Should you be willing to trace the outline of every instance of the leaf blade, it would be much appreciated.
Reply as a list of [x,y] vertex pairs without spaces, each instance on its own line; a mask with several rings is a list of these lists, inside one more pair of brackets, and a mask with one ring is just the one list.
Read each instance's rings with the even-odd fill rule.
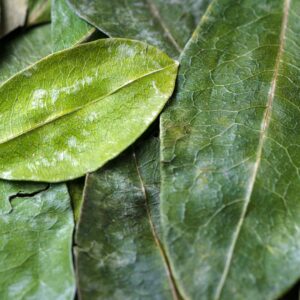
[[[87,176],[87,183],[85,187],[85,198],[76,236],[77,249],[76,254],[79,294],[82,299],[111,298],[110,299],[122,298],[139,299],[143,297],[149,297],[163,299],[172,299],[172,283],[169,282],[167,266],[166,266],[157,241],[159,233],[158,213],[159,187],[158,151],[151,151],[154,149],[158,150],[159,145],[158,139],[150,137],[143,146],[135,149],[134,154],[131,150],[121,156],[119,161],[113,161],[97,172]],[[97,220],[98,227],[90,226]],[[144,273],[143,278],[139,277],[140,272]],[[155,223],[155,228],[149,224]],[[99,282],[103,283],[100,287]],[[150,168],[146,167],[151,164]]]
[[123,37],[137,39],[151,44],[165,51],[172,57],[177,57],[195,28],[198,20],[207,6],[208,1],[181,1],[175,2],[170,0],[166,1],[131,0],[129,1],[109,1],[97,0],[92,3],[84,0],[67,0],[71,8],[81,17],[109,36],[114,37]]
[[22,34],[19,34],[13,37],[6,37],[4,40],[4,44],[1,48],[0,53],[1,53],[0,66],[1,71],[0,76],[0,84],[12,77],[17,73],[46,56],[52,52],[51,47],[49,44],[49,40],[51,40],[50,25],[46,24],[35,28],[31,28],[26,31]]
[[[0,87],[0,96],[2,100],[0,104],[1,118],[11,124],[10,128],[0,124],[0,130],[2,138],[1,152],[6,161],[0,169],[0,177],[7,179],[21,179],[45,181],[58,181],[80,177],[85,173],[96,169],[117,155],[139,137],[142,132],[150,125],[160,112],[173,91],[178,64],[169,58],[159,50],[140,42],[120,39],[109,39],[81,45],[52,55],[14,77]],[[56,80],[50,82],[49,90],[38,87],[47,84],[44,78],[53,78],[53,74],[64,74],[68,69],[70,73],[64,81]],[[28,152],[7,155],[11,150],[20,147],[20,142]],[[30,104],[32,109],[14,115],[12,111],[23,111],[18,109],[22,107],[25,103]],[[84,68],[78,63],[77,70],[72,73],[77,57],[84,57]],[[85,141],[81,146],[81,152],[76,152],[73,139]],[[43,146],[43,150],[30,148],[34,139],[38,145]],[[128,125],[120,136],[121,122]],[[97,54],[99,65],[95,67],[95,62],[93,54]],[[8,99],[15,99],[21,95],[21,100],[13,103]],[[109,121],[114,115],[118,117],[112,125]],[[91,129],[94,133],[93,137],[87,138]],[[78,127],[80,121],[80,130],[74,133],[74,128]],[[38,165],[48,168],[47,173]],[[92,152],[97,149],[99,156]],[[101,80],[105,83],[99,86]],[[120,63],[124,68],[119,69]],[[143,101],[141,106],[138,101]],[[98,125],[103,130],[98,130]],[[106,60],[110,58],[108,65]],[[67,141],[67,137],[72,140]]]
[[[0,228],[4,230],[10,223],[11,227],[6,233],[2,234],[1,260],[1,268],[12,269],[5,271],[5,275],[1,276],[0,284],[1,288],[1,299],[22,299],[26,296],[30,297],[47,299],[52,298],[73,299],[75,291],[75,281],[72,267],[72,253],[71,249],[73,225],[70,216],[71,209],[67,194],[63,196],[61,192],[66,191],[66,185],[54,186],[49,189],[49,185],[42,183],[14,182],[0,180],[0,191],[1,195],[0,204],[1,221],[6,224]],[[23,34],[5,38],[5,44],[1,47],[0,76],[0,82],[7,80],[16,73],[45,56],[51,53],[50,39],[50,25],[44,25],[39,27],[28,29]],[[59,250],[55,252],[48,253],[46,264],[47,275],[36,268],[34,257],[38,255],[39,248],[34,249],[32,245],[36,245],[35,233],[30,234],[32,227],[36,226],[36,232],[53,218],[53,212],[58,212],[61,217],[60,223],[55,225],[55,230],[43,232],[48,240],[47,244],[51,250]],[[37,202],[42,205],[43,215],[32,215],[38,206]],[[51,241],[52,232],[57,235],[60,231],[65,233],[56,241]],[[39,282],[35,277],[43,277],[45,289],[39,290]],[[22,234],[14,232],[14,228],[20,226],[26,219],[24,226],[19,230]],[[21,253],[15,254],[21,240]],[[20,270],[16,273],[16,261],[20,263]],[[62,203],[59,208],[55,205],[56,199]],[[26,255],[29,255],[27,260],[20,262]],[[44,253],[49,250],[43,245]],[[62,250],[56,247],[66,246]],[[51,204],[46,208],[43,204]],[[60,268],[56,268],[56,264],[60,264]],[[47,295],[40,295],[46,291]],[[52,269],[47,268],[53,264]],[[34,274],[31,278],[28,274]],[[62,210],[65,205],[66,211]]]
[[[52,0],[52,36],[53,50],[56,51],[62,50],[88,40],[97,34],[97,30],[92,26],[82,20],[73,13],[64,0]],[[100,37],[101,35],[99,32],[98,34]]]
[[[296,144],[299,138],[289,123],[296,117],[298,108],[295,107],[297,91],[286,78],[297,74],[288,66],[292,60],[294,65],[298,54],[295,50],[296,17],[286,13],[299,11],[299,4],[293,1],[262,3],[258,6],[252,2],[237,4],[232,1],[217,1],[212,4],[206,17],[193,36],[182,57],[178,93],[171,107],[162,115],[162,207],[164,235],[173,270],[185,297],[209,299],[230,299],[234,297],[246,299],[272,299],[279,296],[300,276],[295,267],[297,259],[296,253],[300,247],[297,232],[293,229],[298,223],[299,207],[296,194],[292,190],[299,184],[294,155],[290,143],[291,137]],[[185,253],[180,249],[179,243],[194,245]],[[295,179],[285,183],[284,174],[294,174]],[[283,96],[294,104],[283,104]],[[286,257],[285,245],[289,245],[289,258]],[[193,60],[193,69],[188,68]],[[234,17],[238,11],[239,20]]]
[[[138,293],[143,290],[143,295],[148,295],[152,298],[154,297],[153,290],[158,299],[181,299],[168,262],[161,240],[160,225],[159,202],[160,174],[158,164],[158,143],[157,138],[145,134],[143,139],[134,145],[132,151],[128,151],[105,166],[102,170],[91,174],[86,181],[82,214],[78,224],[78,231],[76,235],[77,243],[80,247],[77,252],[76,264],[77,270],[78,291],[81,299],[95,299],[97,294],[103,297],[117,298],[117,295],[113,295],[113,290],[122,290],[130,298],[140,298]],[[99,248],[98,244],[93,248],[88,247],[93,240],[105,236],[102,228],[94,228],[91,232],[88,228],[91,214],[96,215],[96,211],[100,214],[107,215],[105,204],[110,205],[110,201],[114,203],[119,201],[124,197],[121,203],[122,209],[117,210],[112,207],[116,220],[122,220],[132,203],[136,203],[135,209],[130,210],[133,219],[138,219],[140,224],[148,224],[148,229],[144,228],[145,236],[149,237],[149,228],[154,227],[162,252],[158,255],[157,243],[154,238],[150,236],[149,250],[146,257],[142,261],[144,265],[143,271],[137,272],[132,268],[128,270],[125,278],[146,277],[142,286],[136,286],[136,281],[121,281],[118,270],[111,267],[118,264],[118,257],[112,257],[97,269],[96,263],[91,263],[95,249]],[[170,26],[177,29],[182,34],[181,43],[185,43],[194,29],[196,21],[188,22],[189,30],[183,30],[187,24],[184,19],[199,19],[206,7],[206,1],[193,1],[182,10],[190,9],[183,18],[175,18],[183,3],[177,2],[169,6],[167,1],[159,6],[160,16],[166,16],[164,9],[168,10],[169,15],[172,16]],[[142,209],[143,191],[139,183],[139,175],[136,169],[134,155],[139,163],[139,168],[149,200],[152,220],[148,217],[149,213]],[[131,238],[124,233],[124,228],[120,228],[116,231],[124,235],[124,244],[128,244]],[[117,23],[116,28],[124,28],[123,37],[128,37],[126,31],[128,24]],[[107,225],[110,229],[114,226],[112,221],[102,219],[101,226]],[[118,248],[117,241],[108,238],[112,248]],[[168,49],[169,40],[163,39],[163,49]],[[109,16],[111,23],[120,21],[114,15]],[[137,242],[140,250],[139,255],[143,255],[143,243]],[[130,225],[129,215],[126,222],[133,231],[138,225]],[[120,2],[112,4],[107,2],[105,4],[116,8]],[[107,256],[110,250],[106,248],[100,252]],[[131,252],[122,254],[124,260],[129,257]],[[119,175],[123,178],[118,182],[125,182],[124,186],[117,183]],[[166,269],[171,282],[166,284]],[[151,283],[151,273],[158,274]],[[160,264],[152,264],[154,256]],[[96,27],[103,29],[103,24],[99,22]],[[153,286],[158,287],[165,286],[169,286],[164,289],[158,288],[153,289]],[[109,276],[105,272],[105,268],[110,269]],[[177,57],[179,52],[175,51],[173,56]],[[103,290],[94,287],[100,287],[100,282]],[[96,258],[97,262],[101,261],[101,258]],[[109,35],[115,36],[110,30]],[[98,206],[97,202],[104,204]],[[117,36],[122,34],[118,31]],[[173,52],[168,52],[171,56]],[[100,189],[102,193],[97,193]],[[98,276],[93,276],[96,272]]]
[[[46,191],[39,193],[32,197],[22,198],[15,197],[11,200],[12,210],[8,213],[2,214],[0,219],[1,225],[1,249],[0,253],[1,261],[1,270],[2,274],[0,283],[1,289],[1,298],[6,299],[23,299],[29,297],[48,299],[58,298],[65,299],[73,299],[75,292],[75,286],[73,273],[71,248],[73,231],[73,221],[69,198],[65,184],[52,186]],[[47,272],[50,267],[51,272]]]

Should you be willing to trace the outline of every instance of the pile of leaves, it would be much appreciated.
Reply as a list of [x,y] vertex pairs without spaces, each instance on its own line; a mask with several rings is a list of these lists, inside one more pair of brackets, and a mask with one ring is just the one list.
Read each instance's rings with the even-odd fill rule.
[[300,272],[300,0],[293,0],[1,0],[0,35],[1,39],[0,78],[0,299],[114,299],[186,299],[231,300],[297,299]]

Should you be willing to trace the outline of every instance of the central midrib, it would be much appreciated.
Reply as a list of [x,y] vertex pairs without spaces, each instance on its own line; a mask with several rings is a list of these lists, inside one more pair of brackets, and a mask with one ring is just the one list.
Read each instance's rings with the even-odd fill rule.
[[162,68],[154,70],[141,76],[129,81],[112,91],[107,94],[104,95],[85,104],[77,107],[69,111],[66,111],[47,120],[45,122],[39,123],[32,127],[19,133],[14,134],[14,135],[2,140],[0,140],[0,145],[11,141],[35,130],[58,120],[65,117],[75,113],[86,108],[87,107],[96,103],[114,94],[124,88],[144,78],[160,72],[175,66],[175,64],[171,64]]
[[257,151],[256,160],[254,165],[252,174],[249,181],[247,190],[246,192],[245,201],[240,218],[233,236],[232,242],[230,246],[222,275],[218,285],[216,291],[214,299],[216,300],[220,299],[231,265],[236,244],[240,234],[241,230],[250,202],[255,183],[260,165],[263,148],[270,122],[277,81],[279,73],[280,60],[282,55],[284,51],[284,47],[285,37],[287,27],[290,4],[291,0],[284,0],[283,15],[280,36],[279,44],[279,48],[275,63],[274,74],[271,83],[270,89],[268,95],[268,99],[266,109],[262,120],[259,141]]
[[181,295],[179,293],[170,265],[169,260],[166,254],[162,244],[159,238],[152,220],[151,212],[150,210],[148,198],[144,182],[141,174],[139,168],[138,162],[136,156],[135,151],[133,151],[132,156],[133,154],[133,158],[137,173],[139,179],[142,192],[145,203],[145,206],[148,220],[152,236],[155,243],[158,248],[161,258],[164,264],[165,269],[168,275],[168,279],[173,298],[174,300],[178,300],[182,299]]
[[175,39],[171,32],[168,28],[165,23],[162,19],[160,15],[159,11],[154,3],[150,0],[146,0],[146,1],[148,4],[150,12],[155,19],[157,20],[161,27],[164,32],[165,32],[166,36],[171,43],[175,48],[179,54],[184,50],[179,46],[179,45]]

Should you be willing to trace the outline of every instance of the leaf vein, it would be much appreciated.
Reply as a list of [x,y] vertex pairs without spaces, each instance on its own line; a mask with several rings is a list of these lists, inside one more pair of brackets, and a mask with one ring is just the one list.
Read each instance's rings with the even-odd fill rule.
[[274,73],[272,80],[268,96],[267,106],[263,117],[257,151],[256,160],[254,164],[253,171],[248,184],[245,197],[245,203],[242,210],[240,218],[235,231],[233,237],[232,241],[230,245],[223,272],[221,278],[217,287],[214,299],[216,300],[220,299],[225,283],[229,273],[230,268],[232,264],[233,256],[238,239],[247,213],[257,176],[261,161],[262,154],[264,143],[267,137],[267,131],[269,127],[270,123],[273,104],[279,72],[279,68],[281,61],[281,57],[284,51],[285,35],[286,35],[289,11],[291,0],[284,0],[284,6],[282,22],[280,36],[280,42],[277,57],[276,57]]
[[171,64],[162,68],[152,71],[134,79],[129,81],[110,92],[106,94],[101,97],[91,101],[83,105],[77,107],[69,111],[65,111],[59,114],[60,115],[55,115],[41,123],[36,124],[28,129],[21,132],[5,138],[5,139],[0,140],[0,145],[6,143],[15,139],[19,137],[37,129],[55,121],[62,118],[75,113],[108,97],[114,94],[124,88],[148,76],[158,73],[174,66],[175,65]]

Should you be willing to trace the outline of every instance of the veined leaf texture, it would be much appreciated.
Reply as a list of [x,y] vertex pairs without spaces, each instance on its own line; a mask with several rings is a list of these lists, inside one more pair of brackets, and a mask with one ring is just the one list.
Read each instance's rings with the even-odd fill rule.
[[[95,170],[124,150],[140,136],[157,117],[173,92],[177,73],[178,63],[156,48],[137,41],[121,39],[105,39],[82,45],[53,54],[33,65],[2,84],[0,91],[0,118],[5,121],[0,124],[0,161],[0,177],[6,179],[54,182],[73,179]],[[45,78],[53,78],[47,82]]]
[[[100,297],[115,299],[160,299],[181,298],[171,274],[161,241],[160,230],[159,198],[160,182],[159,159],[159,144],[157,138],[153,137],[148,132],[134,148],[107,165],[95,173],[87,176],[82,213],[79,219],[78,230],[76,235],[77,251],[77,269],[78,291],[81,299],[96,299]],[[175,49],[170,37],[161,32],[169,29],[180,35],[173,37],[183,47],[195,28],[209,1],[172,1],[155,1],[156,13],[160,19],[160,23],[156,23],[147,34],[149,24],[139,22],[138,18],[146,16],[151,24],[153,11],[149,11],[149,3],[145,1],[132,1],[126,5],[126,1],[97,1],[97,9],[92,16],[96,27],[104,31],[110,36],[117,36],[139,38],[149,43],[158,45],[174,57],[178,57],[181,49]],[[87,21],[89,16],[83,15],[87,12],[88,4],[80,1],[71,1],[83,10],[76,10]],[[104,14],[100,12],[104,6],[108,7],[107,12],[115,11],[120,17],[116,18],[114,13]],[[98,216],[102,216],[98,226],[91,228]],[[129,23],[121,17],[123,13],[132,18]],[[145,34],[139,35],[138,23]],[[158,41],[150,37],[159,36]],[[163,23],[165,27],[168,22],[168,28],[162,28]],[[135,29],[127,27],[136,25]],[[135,10],[140,10],[137,15]],[[137,35],[132,35],[134,30]]]
[[104,37],[104,34],[100,33],[95,28],[79,18],[75,14],[68,6],[65,0],[52,0],[51,15],[52,18],[51,23],[52,38],[53,52],[65,49],[90,40],[93,40],[94,37]]
[[186,0],[182,1],[166,0],[111,0],[113,1],[99,0],[92,1],[86,0],[67,0],[76,13],[85,20],[109,36],[130,38],[144,41],[165,51],[172,57],[178,57],[189,38],[210,1],[208,0]]
[[[23,183],[19,185],[0,181],[1,201],[10,201],[10,211],[0,209],[0,231],[1,235],[0,246],[0,270],[1,274],[0,287],[0,297],[5,300],[16,299],[41,299],[50,300],[54,299],[69,300],[74,299],[75,289],[71,252],[72,242],[72,237],[74,222],[68,192],[65,184],[52,185],[47,189],[36,190],[33,194],[26,194],[35,187]],[[2,197],[10,196],[9,200]],[[20,190],[27,193],[20,193]]]
[[[74,224],[69,196],[65,184],[49,186],[49,184],[43,183],[15,182],[0,180],[0,209],[1,235],[0,268],[2,273],[0,283],[0,299],[53,299],[70,300],[74,298],[75,290],[75,284],[72,260],[72,241]],[[8,79],[25,68],[51,53],[51,35],[49,24],[26,30],[23,34],[18,34],[6,37],[1,48],[0,75],[0,83]]]
[[300,224],[300,204],[298,191],[300,187],[299,162],[300,129],[299,124],[299,64],[300,2],[291,0],[279,1],[242,1],[220,0],[212,3],[181,57],[181,64],[176,97],[161,119],[161,140],[162,178],[161,209],[164,240],[175,279],[184,298],[189,299],[272,299],[277,298],[299,278]]
[[[298,162],[300,140],[299,129],[299,35],[300,2],[295,0],[214,0],[206,10],[209,1],[193,0],[110,0],[52,0],[52,24],[16,31],[2,39],[0,67],[0,136],[0,178],[39,181],[62,181],[76,178],[101,167],[98,171],[87,175],[81,214],[82,178],[69,184],[71,196],[75,199],[74,213],[79,226],[75,236],[78,294],[80,299],[206,299],[210,300],[245,299],[277,299],[299,279],[299,252],[300,205],[298,199],[300,184]],[[15,298],[72,299],[74,295],[74,277],[70,252],[73,223],[69,196],[65,184],[12,182],[0,180],[2,233],[0,257],[3,274],[0,294],[3,299]],[[26,26],[49,21],[50,0],[30,0]],[[161,119],[160,145],[155,124],[148,128],[161,111],[173,90],[178,65],[160,50],[181,62],[176,91]],[[94,38],[100,29],[111,39],[65,49]],[[19,21],[2,35],[25,23],[17,13],[11,21]],[[205,10],[206,12],[195,32],[191,35]],[[0,3],[2,13],[8,2]],[[148,133],[135,142],[147,128]],[[47,56],[52,50],[61,52]],[[120,155],[131,143],[135,144]]]

